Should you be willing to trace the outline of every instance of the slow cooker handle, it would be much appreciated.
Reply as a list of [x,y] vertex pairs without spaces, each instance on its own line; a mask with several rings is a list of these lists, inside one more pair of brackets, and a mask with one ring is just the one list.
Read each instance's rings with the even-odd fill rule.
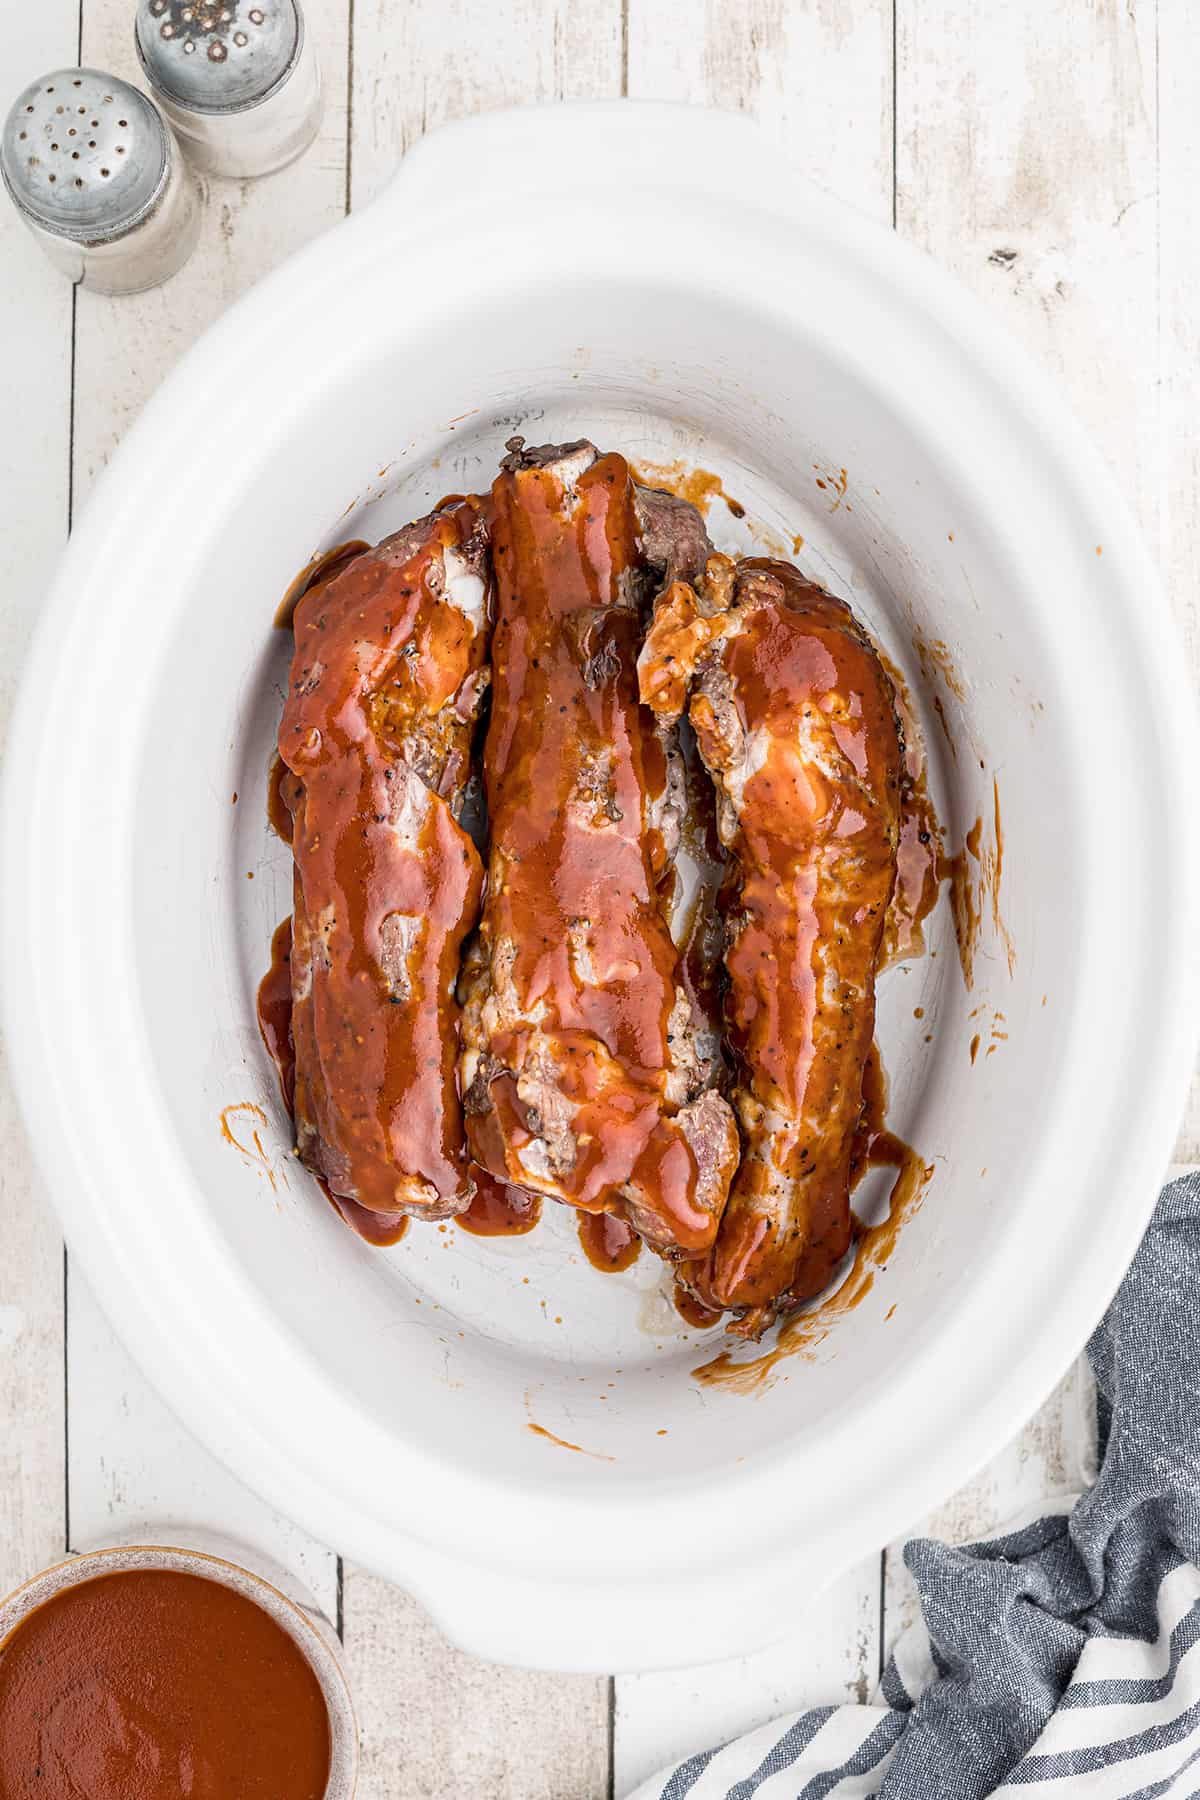
[[499,1663],[556,1671],[604,1673],[697,1666],[755,1652],[782,1639],[795,1625],[796,1617],[848,1567],[856,1552],[850,1542],[817,1564],[799,1553],[783,1562],[715,1564],[681,1578],[622,1574],[619,1544],[611,1546],[611,1561],[599,1547],[594,1581],[564,1580],[550,1568],[541,1580],[500,1567],[458,1561],[423,1545],[407,1572],[391,1571],[418,1599],[448,1638],[475,1656]]
[[625,180],[641,189],[657,185],[760,205],[787,211],[798,184],[794,169],[757,123],[743,114],[671,103],[616,100],[595,102],[560,102],[490,112],[435,129],[410,151],[371,208],[407,213],[428,204],[478,213],[519,204],[523,192],[540,195],[555,188],[576,189],[588,174],[602,171],[606,186]]

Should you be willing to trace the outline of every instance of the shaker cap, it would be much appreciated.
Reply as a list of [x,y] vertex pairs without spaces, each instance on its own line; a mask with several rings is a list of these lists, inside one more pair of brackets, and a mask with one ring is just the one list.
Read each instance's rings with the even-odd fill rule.
[[137,0],[135,32],[138,52],[149,82],[166,98],[189,110],[205,113],[236,111],[258,104],[286,79],[297,61],[302,42],[303,24],[296,0]]
[[45,230],[80,243],[98,243],[121,237],[151,212],[166,186],[170,159],[168,134],[159,112],[145,96],[125,82],[90,68],[72,68],[50,74],[30,85],[13,104],[0,138],[0,172],[12,199],[26,217]]

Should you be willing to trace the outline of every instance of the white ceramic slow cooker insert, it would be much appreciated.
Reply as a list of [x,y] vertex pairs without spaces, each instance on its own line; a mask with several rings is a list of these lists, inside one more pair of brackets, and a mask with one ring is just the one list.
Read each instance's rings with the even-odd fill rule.
[[[495,115],[440,132],[408,157],[388,193],[254,291],[197,344],[127,436],[66,554],[30,668],[13,740],[7,806],[8,1023],[29,1124],[70,1238],[119,1333],[188,1424],[246,1480],[323,1539],[414,1590],[452,1637],[486,1657],[558,1667],[641,1668],[733,1654],[783,1634],[807,1595],[919,1517],[1022,1424],[1078,1351],[1131,1257],[1165,1167],[1190,1065],[1197,971],[1186,906],[1197,890],[1193,840],[1191,708],[1164,601],[1113,482],[1034,368],[951,281],[896,239],[805,186],[744,120],[667,108],[601,105]],[[514,430],[536,443],[586,434],[641,461],[702,465],[813,574],[857,606],[912,687],[951,850],[1000,803],[1005,844],[997,920],[985,908],[971,989],[963,983],[945,898],[929,925],[930,956],[884,977],[879,1016],[895,1127],[935,1168],[924,1203],[860,1307],[751,1396],[699,1385],[692,1372],[715,1348],[662,1307],[649,1255],[619,1278],[589,1268],[564,1209],[508,1243],[415,1225],[394,1251],[371,1251],[348,1232],[289,1154],[290,1131],[253,1017],[272,928],[290,909],[289,853],[266,830],[264,794],[290,642],[271,625],[279,595],[314,551],[355,535],[375,539],[449,493],[485,483]],[[722,548],[756,541],[717,500],[709,524]]]

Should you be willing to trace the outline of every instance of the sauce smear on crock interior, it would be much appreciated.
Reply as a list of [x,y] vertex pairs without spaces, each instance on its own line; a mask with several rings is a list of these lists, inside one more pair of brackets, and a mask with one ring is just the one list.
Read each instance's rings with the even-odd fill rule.
[[293,1639],[258,1605],[221,1583],[179,1571],[144,1569],[102,1575],[62,1591],[26,1617],[0,1648],[0,1800],[80,1800],[234,1800],[323,1800],[332,1756],[328,1712],[315,1672]]

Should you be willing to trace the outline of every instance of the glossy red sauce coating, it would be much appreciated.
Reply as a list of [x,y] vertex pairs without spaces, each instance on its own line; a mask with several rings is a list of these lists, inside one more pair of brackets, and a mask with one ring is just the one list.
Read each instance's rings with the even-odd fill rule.
[[[661,750],[639,717],[633,672],[639,633],[638,614],[622,600],[622,583],[639,564],[631,481],[622,457],[600,457],[578,480],[578,505],[569,523],[564,520],[557,483],[547,471],[532,469],[498,477],[493,494],[493,553],[497,574],[497,612],[493,648],[493,710],[484,759],[493,836],[510,868],[489,922],[492,934],[510,936],[516,947],[513,983],[533,1002],[549,1005],[562,1033],[575,1029],[652,1085],[667,1062],[666,1023],[674,998],[675,951],[662,919],[644,826],[646,794],[662,783]],[[581,984],[570,965],[569,926],[579,918],[588,920],[592,961],[610,974],[604,982]],[[590,757],[598,765],[595,804],[613,816],[593,819]]]
[[924,947],[922,926],[939,898],[943,870],[941,844],[935,814],[922,777],[918,784],[906,785],[902,795],[898,850],[896,887],[888,917],[881,966],[921,954]]
[[[855,1187],[870,1169],[889,1168],[896,1171],[884,1215],[871,1225],[852,1215],[853,1253],[837,1271],[841,1276],[831,1293],[814,1308],[785,1318],[773,1346],[748,1360],[735,1360],[727,1350],[691,1372],[698,1382],[749,1394],[768,1386],[775,1369],[790,1356],[817,1347],[840,1320],[855,1310],[874,1288],[876,1276],[884,1271],[897,1249],[902,1228],[919,1207],[935,1171],[911,1146],[886,1129],[887,1084],[877,1045],[873,1044],[864,1067],[862,1110],[852,1152],[851,1185]],[[894,1303],[884,1319],[896,1311]]]
[[719,1322],[724,1315],[720,1309],[707,1306],[692,1293],[677,1279],[673,1288],[672,1297],[675,1309],[681,1318],[695,1329],[705,1329]]
[[292,629],[295,611],[300,599],[317,587],[326,584],[340,573],[360,554],[371,547],[363,540],[349,540],[315,556],[299,573],[290,584],[276,611],[274,623],[279,629]]
[[290,845],[293,840],[294,820],[293,815],[303,797],[303,785],[276,753],[272,761],[268,777],[267,802],[267,816],[271,828],[282,841]]
[[[294,1110],[295,1060],[292,1038],[292,978],[291,971],[292,921],[290,917],[281,922],[272,937],[271,964],[257,991],[257,1017],[264,1044],[276,1067],[284,1104],[290,1115]],[[400,1241],[410,1222],[405,1214],[375,1212],[332,1192],[327,1182],[318,1173],[315,1177],[327,1200],[356,1234],[376,1247],[388,1247]]]
[[[728,1305],[762,1306],[784,1293],[794,1302],[822,1291],[850,1244],[849,1165],[862,1104],[862,1074],[874,1035],[874,981],[895,877],[900,796],[900,747],[890,683],[871,647],[846,610],[784,565],[761,565],[784,590],[783,603],[764,595],[743,630],[725,641],[722,658],[748,729],[768,734],[767,758],[746,783],[738,849],[741,872],[737,909],[743,922],[726,953],[729,984],[726,1013],[732,1047],[743,1069],[744,1125],[763,1107],[782,1116],[762,1157],[743,1158],[714,1256],[712,1292]],[[792,1187],[787,1203],[777,1204],[774,1184],[779,1176]]]
[[741,1123],[742,1155],[711,1258],[681,1270],[681,1279],[705,1306],[734,1308],[744,1315],[733,1329],[757,1336],[781,1307],[795,1304],[824,1289],[851,1243],[850,1166],[863,1100],[863,1074],[874,1032],[874,985],[895,878],[900,827],[901,745],[893,688],[877,654],[848,609],[785,563],[749,558],[738,565],[731,606],[725,569],[718,566],[706,613],[691,605],[686,587],[670,593],[643,655],[642,692],[655,706],[674,709],[692,681],[689,714],[705,762],[721,790],[721,828],[735,865],[726,896],[725,1021],[735,1068],[731,1095]]
[[293,1039],[296,1061],[295,1110],[300,1153],[337,1197],[390,1217],[412,1210],[433,1218],[462,1210],[472,1195],[455,1073],[457,1011],[453,995],[463,940],[475,921],[482,887],[481,860],[448,804],[466,778],[473,714],[483,682],[485,631],[448,597],[445,558],[475,556],[482,529],[478,509],[466,501],[400,532],[301,598],[295,612],[296,645],[279,740],[280,755],[302,785],[294,821]]
[[581,1212],[578,1217],[578,1233],[581,1246],[588,1261],[596,1268],[606,1273],[624,1271],[637,1261],[642,1247],[640,1238],[630,1225],[617,1214],[594,1214]]
[[290,1115],[294,1107],[295,1060],[292,1038],[292,975],[291,971],[292,921],[289,915],[276,929],[272,937],[270,965],[257,990],[257,1019],[264,1044],[276,1068],[284,1104]]
[[[568,491],[553,467],[506,467],[492,487],[492,545],[496,583],[492,707],[484,761],[492,838],[489,888],[480,937],[494,992],[501,968],[509,1000],[478,1047],[489,1058],[486,1103],[467,1110],[473,1156],[496,1175],[591,1210],[622,1210],[622,1190],[632,1182],[644,1199],[648,1226],[662,1241],[696,1251],[711,1242],[716,1218],[699,1200],[696,1157],[672,1119],[666,1089],[673,1064],[667,1029],[682,973],[659,888],[664,862],[663,837],[648,824],[649,803],[665,782],[665,760],[649,714],[639,707],[636,670],[640,633],[635,581],[640,562],[633,484],[623,457],[599,456]],[[518,1089],[535,1059],[550,1069],[555,1098],[570,1112],[571,1163],[548,1172],[534,1166],[530,1107]]]
[[540,1218],[542,1201],[539,1197],[498,1181],[485,1170],[475,1167],[472,1172],[477,1188],[468,1208],[456,1217],[456,1224],[470,1234],[480,1236],[512,1236],[525,1234],[534,1229]]
[[331,1755],[329,1717],[317,1678],[298,1646],[266,1612],[238,1592],[199,1576],[166,1570],[135,1570],[103,1575],[64,1590],[26,1617],[0,1648],[0,1800],[236,1800],[323,1800]]
[[369,1209],[352,1200],[334,1193],[324,1179],[318,1175],[316,1179],[330,1204],[354,1233],[375,1248],[392,1247],[404,1237],[410,1223],[409,1215],[396,1212],[388,1213]]

